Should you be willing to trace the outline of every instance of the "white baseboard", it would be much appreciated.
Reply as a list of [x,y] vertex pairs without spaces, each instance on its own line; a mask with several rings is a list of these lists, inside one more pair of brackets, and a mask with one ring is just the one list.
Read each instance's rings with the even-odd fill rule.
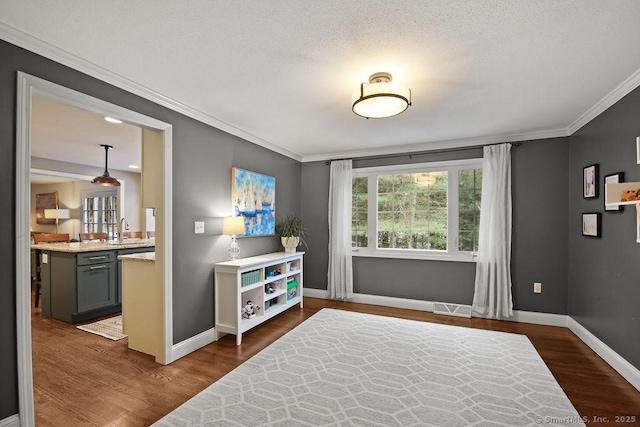
[[173,345],[172,348],[172,359],[170,362],[174,361],[213,342],[214,342],[214,328],[204,331],[199,334]]
[[[381,296],[355,293],[349,302],[369,304],[376,305],[393,307],[424,311],[433,311],[433,302],[427,301],[408,299],[393,297]],[[304,296],[323,299],[330,299],[329,291],[309,288],[304,288]]]
[[[433,312],[434,309],[432,301],[428,301],[373,295],[355,293],[351,302],[385,306],[408,309]],[[515,310],[512,321],[537,324],[551,326],[558,326],[567,327],[567,320],[568,316],[556,314],[521,311]],[[304,296],[325,299],[329,299],[329,291],[308,288],[304,288]]]
[[[571,317],[567,315],[514,310],[514,317],[510,321],[568,328],[615,370],[631,384],[640,391],[640,371],[632,365]],[[354,294],[352,302],[355,302],[425,311],[433,311],[433,302],[362,294]],[[323,290],[304,288],[304,295],[309,297],[329,299],[329,291]]]
[[568,325],[569,316],[557,314],[514,310],[512,318],[507,320],[523,323],[527,323],[550,326],[567,327]]
[[20,423],[19,414],[15,414],[7,418],[0,420],[0,427],[20,427]]
[[613,350],[574,319],[569,317],[568,328],[576,335],[615,370],[629,382],[633,386],[640,391],[640,371],[632,365],[621,356]]
[[431,312],[433,312],[433,302],[427,301],[408,299],[393,297],[362,294],[353,294],[352,302],[401,308]]
[[325,290],[309,288],[304,287],[303,290],[303,296],[322,299],[329,299],[329,292]]

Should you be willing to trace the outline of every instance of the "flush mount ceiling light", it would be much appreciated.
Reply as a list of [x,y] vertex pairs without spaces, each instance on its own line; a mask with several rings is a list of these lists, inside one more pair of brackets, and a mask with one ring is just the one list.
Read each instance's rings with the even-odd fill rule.
[[104,117],[104,121],[105,120],[109,122],[119,124],[123,122],[121,120],[110,117]]
[[370,75],[369,83],[361,83],[359,91],[354,93],[352,99],[352,109],[355,114],[367,118],[382,118],[394,116],[403,112],[411,105],[411,90],[395,84],[391,83],[392,79],[391,73],[381,72]]
[[94,178],[90,183],[103,186],[120,186],[120,182],[117,179],[110,176],[108,170],[108,150],[113,148],[112,146],[104,144],[99,145],[105,149],[105,169],[103,175]]

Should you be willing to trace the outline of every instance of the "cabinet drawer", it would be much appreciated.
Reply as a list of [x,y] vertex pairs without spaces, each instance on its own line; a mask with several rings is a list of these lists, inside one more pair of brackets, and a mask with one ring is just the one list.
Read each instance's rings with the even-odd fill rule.
[[115,261],[115,251],[99,251],[95,252],[82,253],[77,255],[77,265],[79,266],[95,264],[104,263],[109,263]]

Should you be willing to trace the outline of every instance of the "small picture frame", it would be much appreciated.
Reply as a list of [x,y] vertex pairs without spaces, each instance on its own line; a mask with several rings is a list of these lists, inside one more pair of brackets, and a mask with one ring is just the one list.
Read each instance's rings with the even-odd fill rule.
[[597,212],[598,213],[582,213],[582,235],[589,237],[601,237],[601,213]]
[[612,184],[624,182],[624,172],[617,172],[617,173],[606,175],[604,178],[604,210],[609,213],[618,213],[624,211],[624,206],[607,204],[607,184]]
[[49,193],[36,194],[36,223],[39,225],[56,225],[56,219],[50,219],[45,217],[45,210],[50,209],[58,209],[58,192],[57,191]]
[[590,198],[598,198],[598,182],[599,178],[598,173],[599,164],[594,164],[584,167],[583,172],[583,198],[587,199]]

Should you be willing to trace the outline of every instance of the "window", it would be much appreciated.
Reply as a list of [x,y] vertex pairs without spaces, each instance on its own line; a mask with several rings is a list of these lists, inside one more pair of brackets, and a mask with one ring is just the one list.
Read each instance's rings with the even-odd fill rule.
[[352,244],[355,256],[367,256],[471,261],[478,244],[482,172],[482,159],[358,169],[354,170],[352,205],[353,210],[352,227]]
[[472,252],[476,252],[478,248],[478,240],[480,220],[481,187],[482,179],[482,168],[477,169],[468,169],[459,171],[459,175],[458,190],[459,188],[458,221],[459,226],[458,230],[459,242],[458,247],[459,251]]
[[353,218],[352,223],[352,247],[368,247],[368,208],[367,177],[356,177],[353,178],[352,191],[352,214]]
[[116,238],[118,216],[117,189],[108,189],[110,190],[81,191],[82,207],[82,223],[81,232],[88,233],[106,232],[110,238]]

